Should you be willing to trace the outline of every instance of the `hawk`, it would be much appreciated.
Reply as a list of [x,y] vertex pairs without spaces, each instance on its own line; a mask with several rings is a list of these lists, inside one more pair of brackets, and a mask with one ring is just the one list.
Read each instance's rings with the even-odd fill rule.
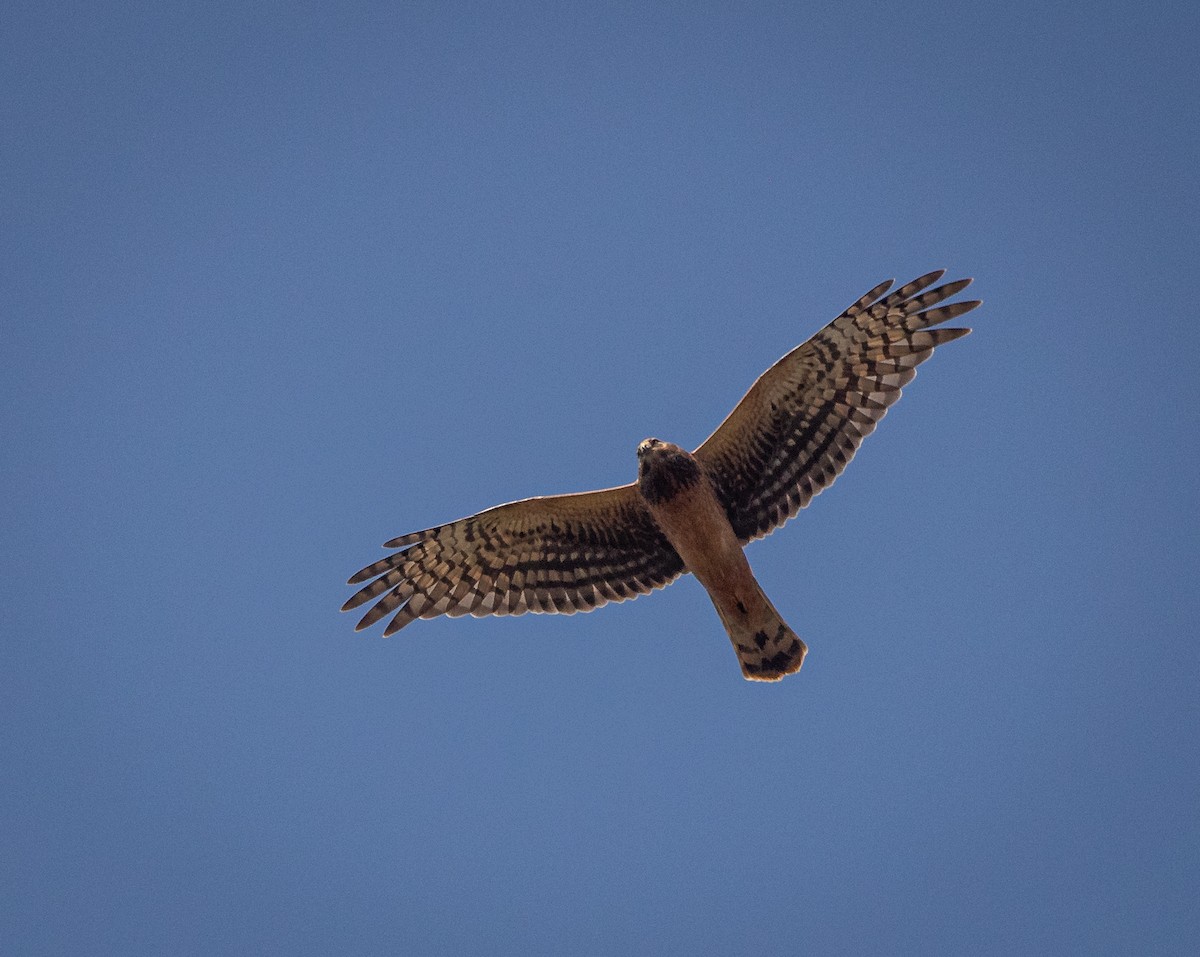
[[383,634],[388,637],[418,618],[578,612],[650,593],[690,571],[705,587],[732,642],[746,679],[773,682],[800,669],[808,648],[780,616],[755,579],[742,547],[781,526],[835,480],[934,348],[970,333],[968,328],[934,328],[979,306],[976,300],[939,305],[969,286],[970,278],[935,286],[945,272],[934,270],[889,294],[890,280],[870,290],[822,330],[774,364],[755,383],[715,432],[694,453],[651,437],[638,444],[638,480],[616,488],[514,501],[450,523],[395,537],[383,546],[396,552],[358,571],[348,583],[364,585],[343,605],[343,612],[378,599],[357,624],[359,631],[392,614]]

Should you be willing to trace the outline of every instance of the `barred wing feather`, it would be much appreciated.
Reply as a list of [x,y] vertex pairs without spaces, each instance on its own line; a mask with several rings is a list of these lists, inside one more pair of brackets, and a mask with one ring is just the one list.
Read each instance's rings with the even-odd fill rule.
[[357,625],[358,631],[395,612],[383,634],[392,635],[414,619],[471,614],[475,616],[588,611],[612,601],[623,601],[665,586],[683,572],[682,560],[657,527],[631,484],[621,487],[576,494],[533,498],[498,506],[469,517],[393,539],[384,546],[402,550],[364,568],[349,579],[349,584],[367,583],[342,607],[345,612],[379,598]]
[[970,278],[931,288],[945,273],[940,270],[924,275],[887,296],[891,281],[876,286],[813,337],[788,354],[763,374],[720,426],[695,452],[711,479],[739,539],[744,543],[764,536],[794,516],[843,471],[865,437],[870,434],[915,375],[915,367],[928,358],[937,346],[970,333],[968,328],[931,328],[967,313],[981,303],[977,300],[938,305],[966,288]]

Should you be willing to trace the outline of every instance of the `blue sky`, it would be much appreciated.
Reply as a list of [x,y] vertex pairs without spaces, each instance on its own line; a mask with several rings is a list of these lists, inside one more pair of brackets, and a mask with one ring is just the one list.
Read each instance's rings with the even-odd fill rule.
[[[0,85],[0,593],[3,603],[0,943],[6,953],[39,954],[865,954],[1197,953],[1200,943],[1200,824],[1196,316],[1198,103],[1192,5],[583,4],[196,4],[17,4],[4,15]],[[811,648],[803,672],[772,687],[745,683],[709,601],[694,580],[592,615],[420,621],[392,639],[353,634],[344,581],[391,537],[526,495],[583,490],[632,480],[637,441],[650,434],[695,447],[766,367],[878,281],[938,268],[976,277],[975,335],[938,351],[836,485],[748,556],[770,597]]]

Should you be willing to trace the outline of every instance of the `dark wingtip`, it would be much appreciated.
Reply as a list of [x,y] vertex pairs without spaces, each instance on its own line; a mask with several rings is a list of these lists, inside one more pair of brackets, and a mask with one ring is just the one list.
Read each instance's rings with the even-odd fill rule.
[[369,610],[357,623],[354,628],[354,632],[360,632],[370,627],[376,623],[382,615],[377,614],[378,604]]

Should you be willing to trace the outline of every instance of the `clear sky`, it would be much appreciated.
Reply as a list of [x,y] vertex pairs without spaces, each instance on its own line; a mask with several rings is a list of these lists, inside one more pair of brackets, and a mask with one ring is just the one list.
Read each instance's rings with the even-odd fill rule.
[[[0,580],[4,656],[0,677],[0,950],[7,954],[1194,954],[1200,952],[1200,626],[1196,287],[1200,206],[1195,3],[1006,4],[62,3],[9,4],[0,29]],[[349,574],[380,555],[383,540],[517,498],[618,484],[634,478],[636,443],[649,434],[695,447],[765,368],[882,278],[908,279],[936,266],[976,278],[975,334],[938,351],[836,485],[748,556],[773,602],[811,647],[803,672],[773,686],[746,683],[711,605],[695,580],[590,615],[420,621],[388,641],[339,612]]]

